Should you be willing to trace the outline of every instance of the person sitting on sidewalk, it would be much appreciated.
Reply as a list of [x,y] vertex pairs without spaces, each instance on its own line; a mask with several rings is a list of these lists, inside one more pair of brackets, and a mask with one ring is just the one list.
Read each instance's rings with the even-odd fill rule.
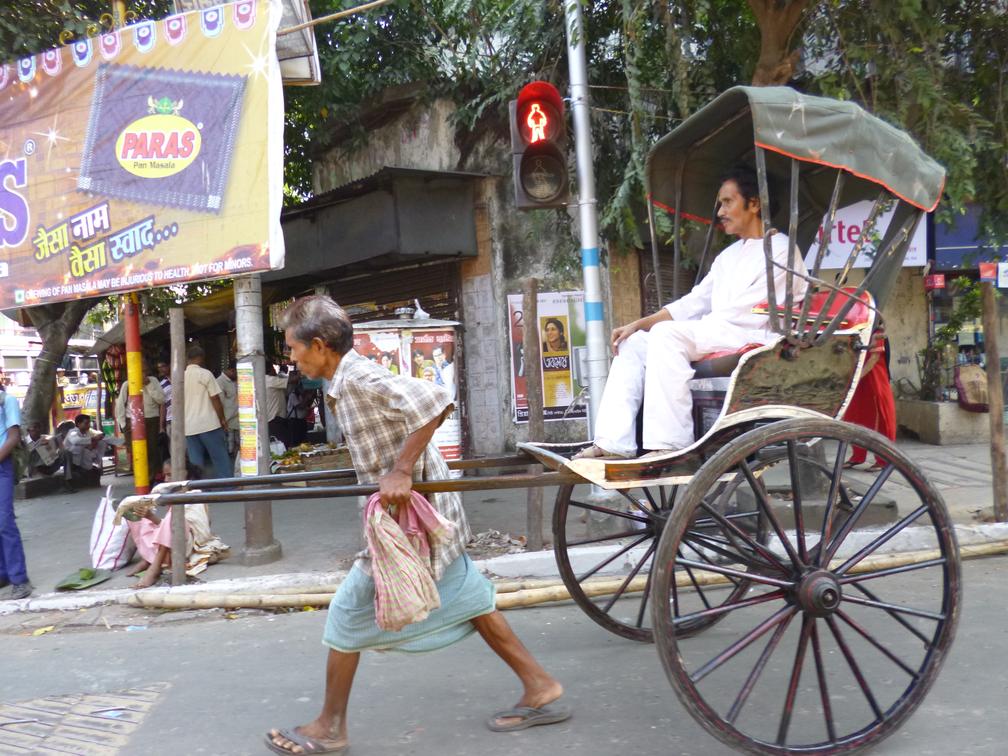
[[100,475],[103,459],[110,447],[124,443],[123,439],[112,439],[107,437],[100,431],[90,429],[91,416],[81,413],[74,418],[74,427],[70,429],[65,438],[63,444],[65,454],[64,471],[67,489],[74,492],[73,481],[74,473],[81,475],[97,469]]
[[[362,650],[430,651],[448,646],[476,631],[521,680],[525,692],[515,707],[492,716],[486,724],[493,731],[509,731],[564,721],[570,717],[570,710],[554,705],[564,691],[560,683],[545,671],[519,640],[495,605],[495,588],[475,567],[465,551],[470,532],[459,493],[441,493],[431,496],[431,505],[455,526],[451,539],[431,545],[430,565],[441,603],[426,618],[393,632],[378,628],[374,603],[375,589],[369,552],[362,551],[331,601],[322,642],[329,647],[324,704],[318,717],[306,725],[269,731],[264,742],[275,753],[338,753],[348,749],[347,703]],[[448,466],[432,440],[434,432],[455,407],[445,389],[431,382],[396,375],[353,350],[353,325],[344,311],[329,297],[316,295],[296,300],[280,318],[292,358],[306,377],[331,379],[327,398],[344,432],[359,482],[377,484],[382,507],[410,506],[413,480],[448,478]]]
[[[171,566],[171,534],[172,512],[178,507],[170,507],[162,519],[152,507],[146,511],[138,521],[126,521],[140,560],[126,575],[133,576],[143,572],[143,577],[131,587],[137,590],[153,586],[160,578],[163,568]],[[186,575],[194,576],[205,570],[207,566],[220,560],[230,548],[211,532],[208,507],[204,503],[185,504],[186,560]],[[171,461],[166,461],[163,466],[164,481],[171,481]]]
[[59,440],[56,436],[43,434],[40,423],[34,422],[28,426],[27,434],[24,440],[24,444],[28,454],[28,464],[29,476],[33,476],[37,471],[45,475],[54,475],[64,466],[64,458],[63,449]]
[[[643,445],[645,452],[662,453],[685,448],[694,442],[691,393],[687,382],[695,375],[690,363],[712,352],[740,349],[750,343],[765,344],[776,338],[769,328],[769,316],[752,312],[754,307],[767,299],[767,272],[764,249],[762,212],[757,175],[752,169],[741,165],[724,176],[719,192],[717,216],[726,233],[740,238],[715,257],[709,273],[686,295],[643,318],[613,330],[610,338],[614,358],[600,402],[593,445],[579,453],[576,458],[629,458],[637,455],[636,418],[643,404]],[[787,265],[789,244],[787,235],[775,231],[770,239],[773,259],[781,266]],[[779,298],[785,292],[786,270],[774,267],[774,286]],[[805,280],[795,275],[793,282],[794,301],[802,300],[806,287]],[[806,269],[799,254],[788,266],[803,275]]]

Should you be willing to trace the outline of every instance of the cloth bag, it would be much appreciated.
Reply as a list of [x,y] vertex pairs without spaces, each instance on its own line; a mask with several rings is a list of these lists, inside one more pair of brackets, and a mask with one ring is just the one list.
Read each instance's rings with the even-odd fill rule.
[[114,522],[116,511],[111,494],[111,486],[109,486],[104,497],[100,501],[94,516],[90,540],[90,552],[92,567],[96,569],[118,570],[129,563],[135,553],[135,546],[129,534],[128,523],[122,519],[117,526]]
[[440,599],[431,569],[429,539],[443,538],[451,534],[454,525],[439,515],[425,498],[413,491],[410,504],[402,508],[399,514],[403,528],[382,506],[378,494],[372,495],[366,504],[364,530],[372,561],[372,574],[375,585],[375,611],[377,624],[382,630],[396,632],[406,626],[426,619],[431,611],[440,607]]

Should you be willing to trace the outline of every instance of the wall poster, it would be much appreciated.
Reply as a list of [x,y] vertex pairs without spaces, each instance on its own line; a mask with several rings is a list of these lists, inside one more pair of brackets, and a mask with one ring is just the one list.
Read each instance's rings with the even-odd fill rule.
[[[586,348],[583,293],[578,291],[561,292],[540,292],[537,299],[538,319],[536,327],[539,338],[542,363],[542,386],[544,406],[544,420],[587,419],[587,407],[581,403],[571,406],[582,388],[576,377],[575,363],[578,353]],[[527,386],[523,343],[525,324],[521,294],[508,295],[509,328],[511,361],[511,392],[515,423],[528,422]]]

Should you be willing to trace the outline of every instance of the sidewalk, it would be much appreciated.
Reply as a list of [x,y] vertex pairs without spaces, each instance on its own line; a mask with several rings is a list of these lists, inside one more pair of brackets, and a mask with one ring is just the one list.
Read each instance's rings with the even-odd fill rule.
[[[245,567],[240,559],[244,541],[244,506],[239,503],[222,503],[211,508],[213,531],[231,546],[231,556],[198,576],[201,582],[238,581],[222,585],[220,590],[234,590],[243,582],[264,585],[310,585],[332,580],[352,563],[353,556],[360,548],[360,527],[356,498],[304,499],[273,502],[274,537],[282,544],[282,559],[259,567]],[[132,492],[132,477],[103,477],[103,488],[17,501],[16,512],[26,551],[30,578],[36,587],[35,600],[52,591],[57,582],[80,567],[90,566],[88,543],[94,513],[105,486],[110,484],[117,499]],[[899,439],[898,446],[924,469],[928,480],[940,491],[957,525],[978,525],[992,514],[993,495],[991,490],[990,451],[987,443],[936,447],[912,440]],[[525,489],[466,493],[465,505],[474,534],[492,529],[511,534],[525,533]],[[529,570],[523,574],[540,574],[552,561],[551,555],[536,555],[500,557],[501,574],[521,574],[525,564]],[[136,581],[120,572],[99,587],[73,595],[84,596],[127,589]],[[556,489],[544,489],[545,532],[549,538],[550,516]],[[0,614],[15,608],[3,600],[6,592],[0,594]],[[907,502],[917,497],[906,487]],[[896,501],[905,514],[905,502]],[[984,528],[979,528],[976,536],[981,539]]]

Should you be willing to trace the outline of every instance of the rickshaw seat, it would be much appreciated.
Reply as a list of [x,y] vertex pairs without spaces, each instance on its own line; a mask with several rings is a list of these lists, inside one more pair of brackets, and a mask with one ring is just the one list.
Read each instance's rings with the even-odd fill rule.
[[743,354],[762,345],[756,343],[750,343],[736,350],[719,351],[710,353],[691,363],[694,370],[694,379],[700,379],[730,376],[738,364]]

